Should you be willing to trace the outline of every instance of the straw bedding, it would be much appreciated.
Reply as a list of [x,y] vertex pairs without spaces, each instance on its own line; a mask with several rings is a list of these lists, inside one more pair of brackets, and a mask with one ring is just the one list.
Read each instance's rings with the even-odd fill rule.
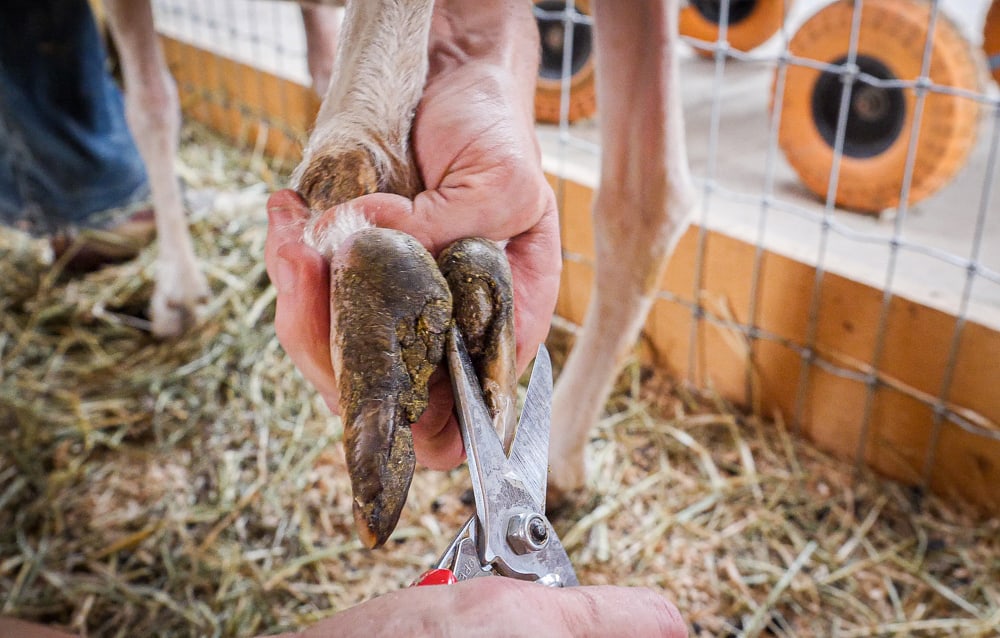
[[[355,537],[339,424],[286,359],[272,332],[274,294],[262,265],[265,193],[281,178],[270,173],[261,158],[230,150],[201,129],[187,128],[179,167],[189,187],[192,229],[215,295],[200,329],[178,341],[156,342],[145,332],[142,314],[152,289],[153,250],[131,262],[78,278],[61,275],[38,242],[8,230],[0,236],[0,613],[51,623],[92,636],[242,636],[297,628],[383,592],[405,586],[435,558],[471,511],[465,467],[444,474],[419,470],[397,532],[384,550],[365,551]],[[744,414],[709,396],[695,396],[633,361],[626,369],[588,448],[592,479],[587,496],[554,520],[583,581],[655,587],[678,604],[696,635],[995,636],[1000,622],[1000,520],[977,518],[962,507],[852,470],[791,435],[781,424]],[[556,331],[551,344],[558,361],[569,335]]]

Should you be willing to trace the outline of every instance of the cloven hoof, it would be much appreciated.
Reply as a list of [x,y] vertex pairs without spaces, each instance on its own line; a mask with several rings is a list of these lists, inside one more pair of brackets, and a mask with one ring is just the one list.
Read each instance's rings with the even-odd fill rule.
[[352,483],[355,521],[361,541],[370,549],[384,544],[396,525],[406,498],[415,464],[410,426],[419,419],[428,403],[428,381],[444,356],[445,336],[454,319],[463,333],[481,380],[488,406],[502,435],[512,438],[516,382],[514,347],[513,300],[510,271],[503,252],[495,243],[480,239],[461,240],[443,251],[438,262],[411,236],[393,229],[371,228],[352,234],[334,255],[331,266],[331,351],[340,386],[340,408],[344,424],[346,456]]

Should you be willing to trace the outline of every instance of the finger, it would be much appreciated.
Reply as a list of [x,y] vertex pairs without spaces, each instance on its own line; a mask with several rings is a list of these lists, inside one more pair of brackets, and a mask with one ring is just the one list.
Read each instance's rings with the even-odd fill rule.
[[303,244],[289,242],[279,249],[277,255],[280,271],[291,274],[291,282],[286,282],[279,289],[276,305],[275,330],[279,341],[302,374],[324,398],[333,411],[337,412],[338,391],[330,356],[329,265],[320,255]]
[[334,413],[339,412],[338,402],[339,394],[330,358],[329,339],[329,265],[321,255],[302,242],[302,232],[310,216],[310,211],[300,196],[292,190],[284,189],[269,196],[268,205],[269,222],[265,248],[265,259],[269,276],[278,291],[275,314],[275,329],[278,339],[300,372],[317,390]]
[[652,589],[608,586],[594,586],[546,590],[554,597],[559,598],[560,610],[567,626],[572,628],[574,636],[601,638],[610,637],[654,636],[668,638],[682,638],[687,635],[687,627],[677,608]]
[[411,587],[388,593],[351,608],[321,622],[300,634],[304,638],[335,636],[408,635],[416,632],[422,635],[464,635],[470,632],[485,638],[555,636],[630,638],[634,636],[654,636],[664,638],[680,638],[687,635],[687,628],[675,606],[650,589],[617,587],[541,588],[535,583],[505,578],[477,578],[445,587]]
[[499,176],[494,180],[488,168],[474,177],[462,179],[458,183],[419,193],[408,210],[400,206],[385,205],[375,195],[365,196],[384,205],[366,209],[374,225],[394,228],[412,235],[434,255],[455,241],[470,237],[482,237],[496,241],[503,241],[527,231],[536,224],[545,209],[547,188],[529,194],[519,193],[513,199],[497,197],[484,201],[481,193],[508,193],[511,189],[507,182],[494,184],[490,181],[500,181]]
[[464,460],[464,449],[457,421],[453,411],[454,402],[450,380],[443,373],[434,375],[431,382],[428,407],[420,418],[412,427],[414,450],[418,463],[432,470],[448,470],[455,467]]
[[515,327],[517,341],[517,368],[519,373],[523,372],[536,354],[538,347],[545,339],[549,331],[559,289],[562,264],[558,220],[553,204],[553,213],[544,216],[537,226],[530,231],[512,239],[508,244],[506,250],[511,268],[514,288]]
[[413,215],[413,202],[405,197],[389,193],[373,193],[355,198],[345,203],[331,208],[317,215],[312,232],[318,236],[323,236],[325,227],[335,225],[338,219],[346,214],[350,216],[359,213],[369,222],[375,226],[410,232],[394,223],[398,220],[405,220]]
[[301,242],[302,231],[310,214],[308,209],[298,194],[291,190],[285,189],[273,193],[267,201],[268,225],[265,247],[265,261],[270,279],[277,286],[279,282],[279,274],[275,270],[279,262],[276,258],[278,249],[285,244]]

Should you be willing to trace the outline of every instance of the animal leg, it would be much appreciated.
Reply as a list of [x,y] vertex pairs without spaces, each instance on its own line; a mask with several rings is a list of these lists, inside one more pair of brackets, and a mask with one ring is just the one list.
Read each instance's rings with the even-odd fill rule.
[[635,342],[645,319],[666,261],[687,225],[693,195],[686,155],[675,44],[677,40],[677,1],[660,2],[599,0],[595,4],[596,76],[601,123],[602,166],[600,183],[593,209],[596,243],[596,284],[580,334],[556,386],[553,399],[553,423],[550,456],[549,495],[553,501],[583,486],[586,478],[584,451],[589,432],[599,417],[622,361]]
[[409,139],[413,115],[421,97],[428,69],[427,49],[433,0],[368,0],[347,3],[332,78],[301,163],[292,176],[292,187],[299,191],[314,212],[319,213],[354,197],[373,192],[389,192],[413,198],[422,186],[413,157]]
[[175,85],[168,69],[154,29],[152,11],[148,0],[105,0],[108,21],[120,53],[125,85],[126,117],[149,176],[159,243],[155,292],[150,303],[154,334],[161,337],[177,336],[195,325],[199,306],[208,299],[209,287],[199,267],[187,225],[179,186],[172,163],[176,156],[180,124],[179,104]]
[[341,15],[341,8],[332,6],[312,5],[301,5],[301,12],[306,40],[307,56],[307,63],[312,81],[312,87],[318,95],[325,95],[330,84],[339,34]]

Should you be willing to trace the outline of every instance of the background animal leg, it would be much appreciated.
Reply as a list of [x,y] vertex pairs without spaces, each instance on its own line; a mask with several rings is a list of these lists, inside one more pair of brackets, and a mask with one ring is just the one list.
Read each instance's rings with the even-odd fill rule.
[[180,191],[173,164],[177,151],[180,122],[178,97],[155,32],[149,0],[105,0],[108,21],[119,52],[125,85],[126,118],[147,169],[155,212],[158,248],[156,287],[150,304],[154,335],[165,337],[180,335],[195,324],[199,307],[208,297],[209,287],[198,265],[189,233]]
[[312,81],[312,87],[318,95],[325,95],[329,87],[334,63],[342,15],[342,8],[325,5],[302,5],[301,10],[307,49],[307,63]]
[[593,210],[596,241],[596,283],[582,329],[554,391],[549,487],[550,499],[554,501],[585,484],[584,448],[590,431],[600,415],[622,361],[635,342],[651,306],[653,296],[669,254],[687,226],[693,195],[686,155],[676,53],[677,2],[612,2],[604,0],[595,3],[596,76],[601,123],[602,166],[600,183]]

